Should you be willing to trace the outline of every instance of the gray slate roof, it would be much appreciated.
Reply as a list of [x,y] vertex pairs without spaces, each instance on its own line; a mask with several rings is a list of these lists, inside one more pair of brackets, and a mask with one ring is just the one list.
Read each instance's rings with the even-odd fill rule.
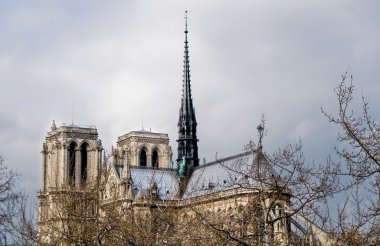
[[[276,171],[274,170],[265,158],[261,159],[259,165],[255,154],[251,152],[247,152],[240,154],[201,165],[194,169],[182,198],[185,199],[206,195],[222,191],[227,191],[236,188],[241,188],[256,187],[260,184],[258,179],[255,176],[258,166],[260,167],[261,173],[265,172],[270,175],[277,175]],[[131,177],[133,182],[132,191],[134,196],[142,195],[149,197],[151,192],[151,188],[155,182],[157,186],[157,194],[159,199],[166,200],[178,199],[179,189],[178,175],[176,169],[161,168],[157,169],[142,167],[131,166]],[[115,167],[120,178],[123,171],[123,166],[117,164]]]
[[[199,196],[208,195],[216,192],[229,190],[234,188],[245,187],[253,187],[259,185],[258,180],[253,177],[257,166],[257,160],[252,152],[248,152],[233,156],[203,165],[197,167],[193,172],[186,188],[186,190],[183,196],[184,199]],[[268,172],[275,175],[275,171],[271,169],[269,164],[264,158],[260,162],[260,167],[268,169]]]
[[179,189],[178,181],[178,177],[175,170],[169,169],[156,169],[137,167],[133,166],[131,169],[131,177],[133,182],[132,191],[133,195],[137,195],[141,193],[146,196],[150,196],[150,190],[154,182],[156,183],[157,187],[157,194],[160,199],[165,200],[169,200],[177,198],[178,193]]

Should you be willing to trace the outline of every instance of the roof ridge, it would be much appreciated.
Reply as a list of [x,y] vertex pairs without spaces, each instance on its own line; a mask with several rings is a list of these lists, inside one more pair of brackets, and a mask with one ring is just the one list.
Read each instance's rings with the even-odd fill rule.
[[199,166],[194,169],[195,170],[212,165],[223,162],[228,161],[233,159],[238,158],[249,155],[249,154],[253,154],[253,152],[254,150],[250,151],[248,151],[238,154],[234,155],[219,159],[216,160]]

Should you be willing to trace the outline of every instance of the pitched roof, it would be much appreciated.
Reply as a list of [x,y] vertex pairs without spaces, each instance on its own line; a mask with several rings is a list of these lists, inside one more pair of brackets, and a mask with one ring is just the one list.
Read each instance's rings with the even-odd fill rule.
[[258,186],[260,183],[259,179],[254,177],[258,167],[263,170],[272,175],[276,175],[276,173],[270,166],[267,160],[263,157],[259,163],[255,153],[250,152],[246,152],[241,154],[222,159],[197,167],[192,174],[185,191],[183,195],[183,199],[199,196],[208,195],[217,192],[229,190],[235,188],[246,187],[244,188]]
[[158,169],[146,168],[131,166],[131,175],[133,183],[132,190],[133,196],[141,193],[148,196],[150,195],[150,190],[155,182],[157,186],[157,194],[160,199],[165,200],[169,200],[177,198],[178,194],[179,187],[178,182],[178,177],[175,170],[171,169]]
[[[264,157],[258,159],[256,152],[249,151],[244,153],[217,160],[197,167],[194,170],[187,184],[186,189],[181,198],[184,199],[207,195],[218,192],[231,190],[237,188],[250,188],[257,187],[262,184],[260,180],[257,176],[257,173],[269,175],[276,178],[278,174]],[[176,169],[160,168],[159,169],[146,167],[131,166],[131,176],[133,183],[132,188],[132,192],[135,197],[139,194],[149,197],[151,194],[151,189],[154,183],[157,185],[157,194],[159,199],[166,200],[178,199],[179,189],[178,175]],[[119,177],[123,171],[123,166],[116,164],[115,170]],[[260,168],[260,172],[256,171]],[[267,181],[266,177],[262,176]]]

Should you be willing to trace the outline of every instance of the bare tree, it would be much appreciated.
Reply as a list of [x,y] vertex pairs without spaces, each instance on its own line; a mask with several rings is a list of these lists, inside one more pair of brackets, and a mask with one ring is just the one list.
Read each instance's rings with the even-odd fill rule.
[[358,114],[353,110],[354,88],[352,75],[348,76],[346,72],[342,77],[341,81],[335,90],[338,102],[338,111],[337,115],[327,113],[322,109],[323,114],[328,118],[330,122],[340,127],[340,131],[337,138],[340,146],[335,149],[344,164],[336,164],[339,168],[338,173],[343,181],[348,194],[345,201],[338,209],[338,217],[334,232],[339,238],[342,245],[347,245],[378,244],[380,241],[380,180],[380,126],[378,121],[372,118],[370,111],[369,104],[366,98],[362,95],[361,112]]
[[[180,200],[165,201],[153,197],[119,200],[114,193],[115,199],[103,204],[99,195],[101,188],[79,191],[61,190],[53,200],[56,210],[40,215],[54,221],[47,226],[47,231],[40,231],[36,240],[41,244],[70,244],[83,245],[87,244],[106,245],[179,245],[300,245],[361,245],[378,244],[380,235],[380,126],[370,115],[368,103],[363,96],[362,112],[361,116],[356,116],[350,107],[353,97],[352,77],[345,75],[336,90],[339,110],[337,116],[324,113],[332,123],[342,127],[338,139],[342,147],[336,149],[345,164],[335,163],[328,158],[326,163],[319,164],[307,162],[304,157],[301,142],[283,148],[272,154],[267,154],[262,146],[266,130],[264,118],[258,128],[258,145],[251,142],[244,149],[252,158],[242,159],[232,166],[222,159],[215,160],[219,165],[234,174],[228,179],[222,180],[224,190],[211,193],[207,199],[197,195]],[[348,195],[338,208],[336,216],[331,216],[332,210],[329,206],[329,200],[343,192]],[[14,191],[15,175],[1,168],[1,174],[10,185],[10,191]],[[1,194],[14,194],[14,196],[7,195],[9,202],[16,202],[20,197],[19,192],[3,193],[0,185]],[[204,189],[213,189],[213,184],[209,183]],[[5,224],[5,231],[13,229]],[[40,239],[45,236],[49,237],[48,241]],[[302,233],[296,234],[298,228]],[[347,85],[349,78],[352,82]]]
[[174,202],[160,200],[154,197],[137,197],[133,201],[128,198],[120,198],[115,188],[106,200],[102,200],[100,195],[104,184],[99,184],[101,186],[79,190],[70,189],[57,191],[44,206],[48,206],[54,209],[42,209],[43,212],[39,214],[40,218],[39,228],[40,227],[36,242],[40,245],[55,245],[59,244],[68,245],[154,245],[160,245],[165,244],[174,245],[178,245],[182,238],[178,232],[181,224],[178,220],[178,208]]
[[22,202],[24,198],[23,194],[19,191],[17,186],[18,176],[11,170],[5,165],[4,161],[0,156],[0,244],[5,245],[8,243],[12,243],[14,239],[13,236],[16,232],[13,223],[20,215],[20,211],[18,205]]
[[[226,219],[231,224],[239,225],[235,227],[216,222],[217,220],[226,221],[218,214],[214,214],[211,219],[199,212],[201,218],[213,229],[223,234],[232,243],[244,245],[284,245],[302,243],[327,244],[329,240],[328,235],[320,228],[326,228],[329,217],[328,210],[321,208],[328,198],[339,192],[341,188],[335,168],[331,163],[324,164],[307,163],[304,158],[301,142],[294,145],[289,145],[275,153],[270,155],[263,152],[263,139],[265,135],[265,119],[263,118],[258,130],[258,143],[257,147],[252,141],[244,148],[253,158],[242,158],[240,162],[232,166],[219,159],[221,165],[239,176],[244,177],[245,181],[230,179],[225,186],[238,187],[245,190],[250,202],[241,208],[241,210],[233,213],[244,216]],[[297,226],[302,229],[302,233],[298,234],[293,233]]]
[[[223,245],[282,245],[300,242],[315,241],[312,234],[311,239],[301,236],[291,235],[290,224],[295,216],[300,214],[309,221],[316,215],[311,212],[318,208],[314,205],[336,191],[334,180],[326,174],[328,170],[313,166],[306,166],[302,153],[301,145],[290,146],[269,157],[262,150],[264,124],[263,120],[259,133],[259,146],[251,143],[246,147],[248,158],[241,158],[231,166],[224,160],[216,160],[217,164],[226,169],[231,176],[222,184],[225,190],[213,193],[205,199],[196,195],[182,200],[161,200],[153,196],[142,198],[137,196],[132,199],[118,199],[117,188],[107,202],[102,201],[100,194],[104,184],[99,182],[100,186],[90,186],[83,190],[63,189],[52,192],[51,200],[41,206],[51,206],[52,209],[44,209],[40,215],[40,229],[36,239],[39,245],[69,244],[84,245],[118,245],[127,243],[129,245],[208,245],[212,244]],[[212,189],[210,185],[205,189]]]
[[[338,115],[334,116],[323,111],[331,122],[341,127],[342,131],[337,135],[340,147],[336,148],[338,155],[344,163],[337,163],[328,157],[326,162],[319,164],[306,162],[302,150],[302,143],[289,145],[273,154],[266,154],[262,149],[262,144],[265,120],[259,128],[259,143],[257,147],[252,142],[246,147],[255,155],[256,167],[253,172],[246,170],[236,169],[232,170],[255,181],[258,186],[243,187],[255,190],[255,198],[264,213],[263,220],[264,229],[260,235],[254,233],[236,234],[232,228],[218,222],[214,214],[211,218],[198,210],[197,215],[212,229],[237,244],[252,244],[252,240],[265,239],[260,241],[255,241],[255,244],[274,244],[272,229],[276,222],[283,222],[292,224],[288,244],[294,244],[351,245],[378,245],[380,241],[380,151],[380,124],[370,116],[368,101],[362,96],[362,110],[361,115],[357,116],[352,109],[353,91],[352,76],[343,75],[341,82],[335,90],[338,101]],[[284,198],[285,193],[289,198],[289,206],[275,216],[276,204]],[[336,210],[328,205],[331,199],[341,199],[341,203]],[[298,224],[302,234],[293,234]],[[249,215],[240,222],[241,226],[248,221]],[[230,186],[237,186],[235,182],[230,182]],[[347,85],[348,78],[351,83]]]

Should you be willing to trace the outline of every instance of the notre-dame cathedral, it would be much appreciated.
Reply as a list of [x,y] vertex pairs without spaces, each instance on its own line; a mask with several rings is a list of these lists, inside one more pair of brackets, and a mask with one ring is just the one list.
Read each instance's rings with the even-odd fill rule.
[[38,196],[39,203],[38,222],[39,244],[48,245],[204,245],[296,245],[298,240],[304,240],[308,236],[297,234],[294,225],[290,219],[285,216],[291,205],[289,191],[283,190],[279,193],[267,185],[276,173],[263,155],[260,144],[255,148],[247,148],[246,152],[200,165],[198,150],[197,122],[193,103],[190,79],[188,32],[186,23],[185,36],[182,97],[179,110],[177,147],[174,157],[168,134],[143,130],[132,131],[118,137],[115,148],[106,156],[96,128],[70,124],[57,127],[54,121],[43,144],[42,155],[42,186]]

